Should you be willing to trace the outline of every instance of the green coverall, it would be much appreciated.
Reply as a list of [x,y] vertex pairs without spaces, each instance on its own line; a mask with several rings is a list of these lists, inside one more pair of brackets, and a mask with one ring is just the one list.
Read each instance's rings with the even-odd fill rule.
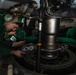
[[12,43],[14,43],[10,41],[10,42],[4,40],[4,29],[3,25],[4,21],[4,15],[2,14],[0,14],[0,54],[6,55],[10,54],[12,46]]
[[[2,14],[0,14],[0,53],[4,55],[9,55],[11,53],[12,47],[13,42],[11,41],[6,41],[4,38],[5,34],[4,36],[5,31],[3,26],[4,20],[4,15]],[[32,42],[36,40],[37,38],[38,37],[32,38],[34,37],[26,37],[26,33],[23,34],[25,34],[24,39],[28,41],[26,42]],[[17,29],[17,37],[18,41],[20,41],[22,37],[21,38],[21,33],[20,29]],[[22,17],[20,17],[22,16],[18,17],[18,22],[21,22],[22,21]]]
[[76,44],[76,27],[73,27],[69,29],[68,30],[66,34],[66,37],[59,37],[59,41],[61,42],[68,43]]
[[16,36],[11,34],[6,34],[6,35],[5,39],[9,41],[13,41],[15,40],[14,39],[12,40],[9,39],[13,36],[17,39],[15,41],[20,41],[23,40],[21,41],[26,41],[26,43],[33,42],[35,42],[37,39],[37,37],[29,36],[27,36],[25,31],[21,30],[21,28],[17,28],[16,31]]
[[[37,37],[27,36],[26,32],[20,28],[17,28],[16,31],[16,35],[17,41],[25,40],[28,44],[28,42],[33,42],[37,40]],[[21,23],[23,23],[24,19],[22,16],[19,16],[18,18],[18,22]],[[8,39],[8,34],[7,37]],[[25,28],[25,27],[24,26],[24,28]]]

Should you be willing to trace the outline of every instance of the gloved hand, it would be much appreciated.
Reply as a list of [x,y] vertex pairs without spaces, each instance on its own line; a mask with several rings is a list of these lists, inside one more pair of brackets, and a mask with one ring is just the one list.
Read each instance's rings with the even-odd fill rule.
[[25,42],[26,41],[21,41],[17,42],[13,42],[12,48],[13,47],[20,47],[24,46]]
[[18,57],[23,57],[24,53],[25,55],[26,53],[19,50],[15,50],[11,51],[11,53],[12,54]]

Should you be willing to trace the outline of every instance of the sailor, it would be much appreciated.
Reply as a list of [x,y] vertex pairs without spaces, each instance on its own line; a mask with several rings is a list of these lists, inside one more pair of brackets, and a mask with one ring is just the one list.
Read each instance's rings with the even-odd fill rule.
[[10,54],[14,55],[18,57],[22,57],[22,54],[26,54],[25,53],[19,50],[16,50],[12,48],[15,47],[19,47],[24,45],[25,41],[14,42],[10,41],[5,41],[4,36],[4,25],[3,27],[4,19],[4,15],[0,14],[0,31],[1,29],[0,34],[0,56],[6,55],[10,55]]
[[66,37],[60,37],[58,38],[60,42],[67,43],[76,44],[76,27],[71,27],[73,28],[69,28],[66,34]]

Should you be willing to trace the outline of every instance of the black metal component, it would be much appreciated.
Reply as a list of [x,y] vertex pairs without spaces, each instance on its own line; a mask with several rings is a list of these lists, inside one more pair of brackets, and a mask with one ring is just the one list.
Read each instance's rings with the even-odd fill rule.
[[[40,72],[40,62],[41,50],[41,31],[39,31],[38,41],[37,46],[37,51],[36,55],[37,53],[36,65],[36,72]],[[38,23],[40,24],[42,23]],[[39,25],[39,26],[40,26],[41,25]]]
[[41,44],[42,46],[41,41],[41,35],[42,31],[41,33],[42,29],[42,12],[40,8],[39,17],[39,22],[38,35],[38,40],[37,47],[37,51],[36,55],[37,53],[36,62],[36,72],[40,72],[41,68],[40,69],[40,64],[41,52]]
[[42,51],[41,54],[41,58],[47,60],[56,60],[58,56],[58,52],[50,52]]
[[[75,60],[76,56],[75,55],[71,50],[67,49],[66,48],[65,52],[59,51],[58,54],[55,54],[58,56],[52,59],[51,57],[51,59],[45,58],[41,58],[40,65],[41,74],[45,74],[54,75],[58,74],[59,75],[63,74],[66,75],[64,74],[74,73],[75,71],[74,70],[76,62],[76,58]],[[32,51],[34,52],[26,53],[28,54],[24,56],[24,59],[20,58],[22,59],[18,58],[16,59],[20,64],[21,65],[24,67],[25,67],[33,71],[35,71],[36,70],[38,73],[39,69],[40,68],[35,69],[36,66],[36,58],[37,54],[36,56],[36,50]]]
[[[21,37],[23,42],[24,41],[24,30],[23,30],[23,24],[21,28],[21,32],[22,34],[21,34]],[[24,24],[24,23],[23,23]]]

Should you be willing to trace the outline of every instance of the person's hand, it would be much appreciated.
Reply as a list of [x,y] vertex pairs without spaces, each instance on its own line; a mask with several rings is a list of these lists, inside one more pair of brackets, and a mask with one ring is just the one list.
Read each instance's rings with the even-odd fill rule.
[[25,41],[20,41],[18,42],[13,42],[12,48],[13,47],[22,47],[25,43]]
[[12,31],[8,33],[8,34],[16,36],[16,31]]
[[27,53],[24,52],[19,50],[15,50],[11,51],[11,53],[12,54],[18,57],[23,57],[23,55]]

